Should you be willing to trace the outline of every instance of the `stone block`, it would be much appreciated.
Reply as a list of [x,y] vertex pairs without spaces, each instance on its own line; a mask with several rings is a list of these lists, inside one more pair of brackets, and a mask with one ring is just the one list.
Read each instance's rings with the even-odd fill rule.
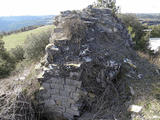
[[52,83],[59,84],[64,84],[64,78],[58,78],[54,77],[49,80],[52,81]]
[[46,94],[42,94],[42,98],[45,99],[49,99],[51,96],[49,92],[44,93]]
[[66,79],[66,85],[74,86],[80,88],[82,84],[82,81],[73,80],[69,79]]
[[67,107],[65,108],[70,108],[71,107],[71,103],[69,103],[67,99],[65,99],[60,102],[62,102],[62,106]]
[[74,91],[72,92],[76,91],[77,88],[74,86],[64,85],[64,90],[69,92]]
[[48,83],[42,83],[42,86],[43,88],[48,90],[49,88],[50,90],[50,84]]
[[85,96],[89,93],[87,91],[83,90],[82,90],[78,88],[76,91],[77,94],[78,92],[81,96]]
[[75,104],[76,101],[74,99],[70,98],[68,99],[68,103],[73,104]]
[[56,115],[57,113],[61,115],[63,115],[63,114],[66,110],[66,108],[61,106],[53,106],[51,110],[53,111],[51,112],[55,112]]
[[58,84],[54,84],[53,82],[51,85],[51,89],[57,89],[64,90],[64,85]]
[[81,97],[82,96],[78,93],[71,93],[70,97],[75,101],[78,101]]
[[70,96],[70,92],[69,91],[61,90],[60,91],[60,95],[62,96],[69,97]]
[[63,113],[64,112],[66,112],[66,108],[62,106],[58,106],[57,112],[58,111],[59,111]]
[[54,31],[54,33],[58,33],[63,32],[63,28],[55,28]]
[[68,99],[68,97],[57,95],[52,95],[51,98],[55,100],[59,100],[62,101],[64,99]]
[[71,104],[71,109],[76,110],[74,111],[78,111],[79,110],[78,106],[77,106],[73,104]]
[[53,89],[49,90],[50,94],[53,95],[59,95],[60,94],[60,90],[58,89]]
[[77,111],[70,108],[71,109],[66,109],[66,113],[69,113],[73,115],[74,116],[80,116],[80,113],[77,109]]
[[37,77],[37,79],[39,82],[44,80],[44,72],[41,72]]
[[48,99],[44,101],[45,105],[46,106],[51,107],[49,106],[54,106],[56,104],[54,100],[50,99]]
[[55,100],[55,102],[58,106],[62,106],[62,101],[60,100]]
[[47,83],[51,84],[53,82],[50,80],[45,80],[45,83]]
[[[70,72],[70,78],[72,78],[78,80],[79,80],[81,73],[77,72]],[[87,50],[88,50],[88,49],[87,48]]]
[[64,115],[63,116],[69,120],[73,120],[73,114],[71,114],[66,112],[62,114]]
[[74,85],[78,87],[79,89],[81,87],[82,83],[82,81],[74,81]]

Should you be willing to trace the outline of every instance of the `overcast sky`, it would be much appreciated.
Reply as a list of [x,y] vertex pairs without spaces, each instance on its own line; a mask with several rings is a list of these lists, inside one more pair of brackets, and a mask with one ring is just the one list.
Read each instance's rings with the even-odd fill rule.
[[117,0],[117,6],[118,4],[121,8],[121,12],[126,13],[160,13],[160,0]]
[[[77,9],[81,9],[88,6],[90,4],[91,4],[97,0],[0,0],[0,16],[6,16],[25,15],[50,15],[59,14],[59,11],[62,11],[70,9],[70,10]],[[140,13],[160,13],[160,0],[117,0],[117,5],[119,5],[121,7],[121,11],[127,13],[125,12]]]

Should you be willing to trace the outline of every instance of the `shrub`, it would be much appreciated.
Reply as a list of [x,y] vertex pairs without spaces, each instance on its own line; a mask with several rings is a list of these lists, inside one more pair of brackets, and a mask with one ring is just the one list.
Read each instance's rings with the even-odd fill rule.
[[133,40],[136,44],[135,45],[135,49],[138,50],[144,51],[148,51],[149,35],[148,33],[143,31],[145,29],[147,29],[147,27],[143,26],[138,20],[136,16],[132,14],[122,14],[119,16],[124,24],[125,24],[126,28],[128,28],[128,32],[130,33]]
[[10,72],[14,69],[15,65],[15,61],[14,60],[10,55],[4,48],[4,43],[0,38],[0,78],[1,78],[5,77],[10,74]]
[[0,78],[2,78],[8,76],[14,68],[15,66],[14,58],[13,60],[9,55],[8,53],[6,56],[5,54],[5,58],[7,58],[8,59],[4,59],[1,55],[0,58]]
[[20,61],[22,61],[24,58],[24,49],[20,46],[15,47],[17,48],[12,48],[10,51],[12,55],[18,63],[19,60]]
[[48,43],[49,45],[49,39],[51,34],[51,30],[47,30],[49,31],[38,33],[40,34],[31,34],[30,37],[29,35],[25,41],[25,48],[24,46],[25,56],[24,54],[25,58],[30,59],[37,59],[41,57],[43,54],[44,56],[45,50],[45,48]]
[[116,2],[113,0],[107,1],[109,0],[97,0],[97,4],[96,7],[101,7],[113,9],[112,10],[113,15],[116,15],[120,9],[119,6],[116,6]]
[[158,26],[151,26],[152,31],[151,32],[151,37],[157,38],[155,37],[160,37],[160,25],[156,25]]

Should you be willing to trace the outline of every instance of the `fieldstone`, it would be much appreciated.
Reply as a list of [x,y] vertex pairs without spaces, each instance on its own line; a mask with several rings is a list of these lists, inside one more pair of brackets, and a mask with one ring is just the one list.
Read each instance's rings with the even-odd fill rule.
[[38,71],[41,69],[41,64],[40,63],[35,66],[35,70]]
[[134,105],[130,105],[128,109],[128,111],[138,113],[142,110],[142,106]]
[[131,95],[135,95],[135,93],[133,87],[130,86],[129,88],[130,88]]
[[138,74],[138,78],[141,79],[143,78],[143,74]]

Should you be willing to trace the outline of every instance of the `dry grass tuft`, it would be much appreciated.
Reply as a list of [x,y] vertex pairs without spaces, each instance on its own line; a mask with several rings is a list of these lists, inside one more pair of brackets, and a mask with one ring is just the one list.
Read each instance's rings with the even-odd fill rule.
[[[19,72],[14,76],[8,77],[10,78],[2,79],[0,81],[0,120],[38,120],[37,116],[39,113],[37,112],[35,104],[33,104],[34,97],[33,96],[35,92],[38,88],[39,87],[36,81],[35,76],[34,65],[31,66],[33,67],[27,67],[26,64],[24,66],[27,68],[23,69],[23,72],[19,73]],[[17,80],[17,78],[25,76],[26,74],[25,80]]]

